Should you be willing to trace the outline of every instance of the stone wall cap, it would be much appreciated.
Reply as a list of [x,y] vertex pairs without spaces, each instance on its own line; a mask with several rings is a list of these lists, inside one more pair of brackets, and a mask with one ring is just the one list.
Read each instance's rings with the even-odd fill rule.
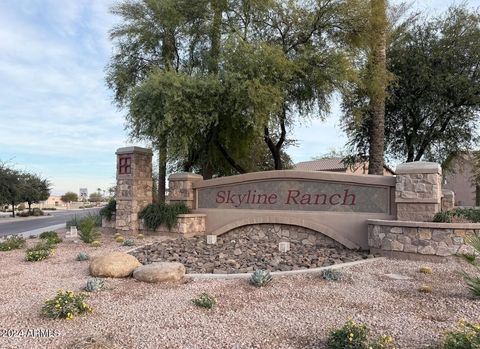
[[169,180],[179,181],[182,180],[192,180],[194,181],[203,180],[203,176],[189,172],[179,172],[181,173],[176,173],[172,174],[169,176]]
[[397,166],[395,172],[397,175],[406,174],[428,174],[432,173],[437,174],[442,174],[441,167],[438,163],[432,162],[428,162],[419,161],[415,162],[403,163]]
[[476,230],[480,229],[480,223],[449,223],[427,222],[408,221],[388,220],[372,219],[368,219],[366,224],[375,225],[386,226],[409,227],[425,228],[438,229],[457,229],[472,230]]
[[117,155],[121,154],[125,154],[138,153],[152,154],[152,150],[147,148],[144,148],[136,146],[129,146],[131,147],[126,147],[118,148],[116,152]]
[[197,218],[206,217],[207,215],[208,214],[198,213],[191,213],[189,214],[178,214],[177,217],[182,218]]

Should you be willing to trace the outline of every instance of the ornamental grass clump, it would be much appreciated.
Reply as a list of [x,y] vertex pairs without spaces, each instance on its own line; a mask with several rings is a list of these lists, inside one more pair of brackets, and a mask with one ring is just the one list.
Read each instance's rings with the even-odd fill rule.
[[426,274],[432,274],[432,268],[427,266],[424,266],[419,269],[420,274],[421,273]]
[[212,309],[217,303],[217,301],[215,297],[211,296],[207,293],[202,293],[202,294],[193,299],[192,300],[193,304],[197,305],[196,306],[208,309]]
[[42,241],[33,247],[26,250],[26,261],[30,261],[32,262],[45,260],[47,258],[53,255],[55,251],[53,247],[54,246],[48,243],[49,242]]
[[24,247],[26,241],[23,237],[15,235],[14,235],[7,238],[2,242],[0,242],[0,251],[9,251],[17,249],[20,249]]
[[190,209],[183,203],[166,204],[162,203],[155,203],[147,206],[140,212],[139,216],[143,221],[145,226],[150,230],[156,230],[160,225],[164,224],[168,229],[170,231],[175,225],[177,221],[177,215],[190,213]]
[[443,344],[441,347],[443,349],[476,349],[480,348],[480,323],[476,324],[471,324],[462,320],[459,322],[456,330],[450,331],[445,332]]
[[85,299],[87,298],[87,294],[77,293],[70,291],[65,291],[61,289],[57,291],[57,294],[54,298],[46,300],[41,312],[45,316],[49,318],[56,319],[63,319],[72,320],[74,316],[86,313],[92,313],[93,309],[89,305],[85,303]]
[[47,243],[52,245],[60,243],[63,241],[58,235],[58,233],[54,231],[48,231],[41,233],[39,236],[39,238],[47,242]]
[[79,231],[78,235],[83,242],[87,243],[91,243],[96,240],[100,237],[100,234],[97,229],[97,221],[95,217],[87,217],[80,219],[78,223]]
[[463,259],[470,264],[475,267],[476,271],[476,275],[467,273],[468,272],[462,271],[461,273],[463,277],[472,296],[476,298],[480,298],[480,244],[480,236],[473,236],[466,239],[466,242],[474,249],[474,253],[468,254],[464,254],[460,255]]
[[365,324],[358,324],[350,319],[339,329],[332,330],[329,334],[327,341],[327,348],[330,349],[395,349],[395,345],[392,337],[385,334],[375,338],[369,338],[369,333],[370,331]]

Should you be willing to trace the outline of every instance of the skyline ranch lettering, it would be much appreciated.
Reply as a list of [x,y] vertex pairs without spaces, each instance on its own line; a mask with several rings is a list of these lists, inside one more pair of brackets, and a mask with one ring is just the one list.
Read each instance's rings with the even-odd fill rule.
[[[309,193],[294,189],[289,189],[284,197],[285,197],[282,203],[285,205],[329,205],[333,206],[337,205],[350,206],[355,206],[356,202],[356,195],[350,192],[350,189],[344,189],[342,193],[333,193],[329,194],[323,193]],[[235,207],[240,207],[243,205],[274,205],[279,203],[279,195],[276,193],[257,193],[257,190],[249,190],[243,193],[239,193],[231,190],[219,190],[216,194],[215,202],[218,204],[225,204],[232,205]]]
[[[312,211],[383,213],[391,213],[392,192],[390,185],[381,185],[335,181],[286,178],[267,178],[254,181],[230,183],[220,183],[227,181],[224,179],[204,181],[196,190],[196,204],[198,209],[228,209],[261,210]],[[218,185],[202,186],[202,184],[220,182]],[[289,173],[285,171],[280,174]]]

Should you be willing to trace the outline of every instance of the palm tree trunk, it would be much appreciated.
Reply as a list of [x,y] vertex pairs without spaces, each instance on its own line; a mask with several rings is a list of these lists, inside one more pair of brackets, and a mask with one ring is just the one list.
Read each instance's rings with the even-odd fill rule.
[[384,148],[385,102],[385,93],[387,76],[386,67],[386,32],[387,28],[386,5],[386,0],[371,0],[371,50],[369,66],[370,86],[370,108],[372,115],[372,123],[370,131],[369,166],[369,174],[383,175],[384,157]]

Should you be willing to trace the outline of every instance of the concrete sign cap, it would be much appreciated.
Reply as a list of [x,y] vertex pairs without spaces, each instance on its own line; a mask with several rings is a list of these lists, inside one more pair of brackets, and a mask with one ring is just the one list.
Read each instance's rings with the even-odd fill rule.
[[125,147],[117,149],[116,154],[124,154],[141,153],[152,154],[152,150],[150,149],[140,147],[136,146],[131,146],[129,147]]
[[203,176],[196,174],[188,172],[181,172],[179,173],[175,173],[169,176],[169,180],[177,181],[188,180],[192,181],[203,180]]
[[397,175],[406,174],[432,174],[430,173],[438,174],[442,174],[441,167],[438,163],[432,162],[428,162],[419,161],[415,162],[404,163],[397,166],[395,172]]

